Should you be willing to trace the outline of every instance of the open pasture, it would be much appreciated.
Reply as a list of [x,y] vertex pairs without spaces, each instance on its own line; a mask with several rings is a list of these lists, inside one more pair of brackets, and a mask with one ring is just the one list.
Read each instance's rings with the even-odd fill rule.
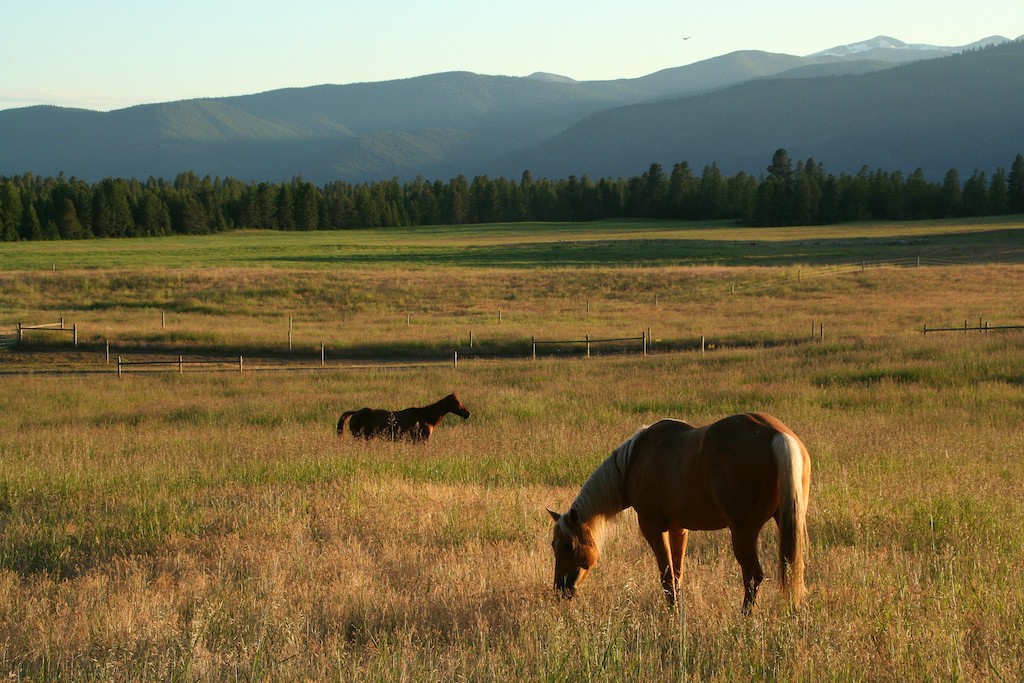
[[[0,369],[62,367],[101,371],[88,375],[5,374],[0,404],[0,670],[15,679],[656,680],[1014,680],[1024,666],[1024,463],[1023,333],[922,335],[920,326],[983,317],[996,323],[1023,321],[1024,264],[1007,256],[1021,245],[1020,223],[989,230],[940,225],[858,226],[879,241],[939,240],[927,231],[955,236],[976,261],[796,279],[792,271],[859,258],[793,256],[756,268],[731,241],[721,261],[638,262],[467,265],[417,260],[392,265],[209,263],[126,262],[108,267],[34,270],[28,250],[3,254],[3,323],[56,316],[108,327],[120,339],[173,346],[262,347],[279,343],[282,317],[333,330],[338,345],[403,343],[433,353],[459,341],[471,322],[479,337],[632,331],[651,325],[663,340],[718,333],[725,340],[718,350],[562,360],[476,359],[451,367],[340,369],[294,373],[165,373],[115,377],[87,352],[2,353]],[[754,615],[740,616],[740,576],[725,532],[691,533],[678,613],[665,609],[652,556],[627,513],[612,530],[601,564],[571,603],[556,600],[551,590],[550,521],[543,507],[565,508],[593,468],[638,426],[669,415],[700,424],[748,409],[775,413],[804,438],[813,459],[806,606],[791,614],[774,581],[775,530],[766,526],[761,555],[768,574]],[[336,439],[335,420],[345,408],[425,405],[454,390],[474,414],[468,422],[449,417],[426,445]],[[826,323],[825,341],[808,340],[811,319]],[[353,235],[286,236],[297,246],[302,238],[359,240]],[[168,330],[159,331],[159,311],[170,308]],[[232,235],[225,245],[268,237]]]

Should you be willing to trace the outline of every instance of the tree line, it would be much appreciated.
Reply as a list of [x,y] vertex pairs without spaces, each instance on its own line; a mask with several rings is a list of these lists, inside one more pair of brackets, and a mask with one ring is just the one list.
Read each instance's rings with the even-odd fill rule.
[[419,178],[405,183],[393,180],[355,184],[335,182],[317,186],[298,177],[283,183],[252,182],[182,173],[172,181],[152,177],[147,180],[109,178],[93,183],[62,175],[43,178],[28,174],[0,178],[0,241],[42,240],[214,233],[233,229],[312,230],[527,221],[583,221],[617,218],[658,218],[692,220],[735,219],[752,226],[829,224],[873,219],[910,220],[1024,213],[1024,156],[1017,154],[1008,171],[1000,167],[990,175],[977,170],[963,181],[957,170],[949,170],[941,182],[929,181],[920,169],[910,173],[864,169],[855,174],[832,174],[813,159],[794,162],[783,148],[775,152],[766,172],[756,177],[742,172],[727,177],[713,163],[697,175],[685,161],[667,171],[657,162],[639,177],[591,180],[587,175],[558,180],[536,179],[526,170],[519,181],[481,176],[429,182]]

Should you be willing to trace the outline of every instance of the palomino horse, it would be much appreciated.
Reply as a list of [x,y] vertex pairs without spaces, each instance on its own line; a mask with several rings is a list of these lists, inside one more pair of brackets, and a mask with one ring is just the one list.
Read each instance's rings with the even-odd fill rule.
[[641,429],[622,444],[590,475],[566,515],[547,510],[555,521],[552,545],[555,558],[554,587],[566,597],[571,597],[590,569],[599,561],[607,520],[631,505],[636,511],[640,530],[657,557],[663,590],[670,606],[675,604],[689,530],[730,529],[733,551],[742,571],[744,588],[743,611],[751,609],[764,574],[758,558],[758,534],[768,519],[774,518],[779,529],[779,570],[782,588],[788,591],[794,607],[799,607],[804,595],[804,557],[811,464],[806,447],[786,425],[770,415],[751,413],[731,416],[699,429],[679,420],[666,419]]
[[471,414],[453,393],[429,406],[409,408],[394,412],[386,410],[366,408],[342,413],[337,424],[337,431],[339,438],[342,434],[347,420],[352,434],[367,439],[378,437],[392,440],[407,439],[414,441],[426,441],[437,426],[448,413],[453,413],[465,419],[469,418]]

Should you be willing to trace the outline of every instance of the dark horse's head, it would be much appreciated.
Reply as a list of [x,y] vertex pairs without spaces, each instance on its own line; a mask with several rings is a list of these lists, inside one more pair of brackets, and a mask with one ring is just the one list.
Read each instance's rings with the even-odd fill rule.
[[453,393],[442,399],[442,404],[448,411],[466,419],[470,418],[471,414],[469,410],[461,403],[455,393]]

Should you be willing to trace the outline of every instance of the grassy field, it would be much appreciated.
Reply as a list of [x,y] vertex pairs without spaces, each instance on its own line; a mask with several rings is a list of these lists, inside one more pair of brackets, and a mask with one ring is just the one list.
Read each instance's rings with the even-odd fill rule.
[[[0,671],[14,680],[843,680],[1018,680],[1024,661],[1024,503],[1020,495],[1024,441],[1024,332],[922,335],[922,324],[1024,323],[1024,223],[970,225],[937,223],[756,231],[689,225],[510,226],[298,235],[257,234],[48,246],[19,244],[0,253],[0,324],[65,317],[82,325],[86,347],[76,353],[55,340],[0,356],[0,613]],[[740,616],[740,574],[724,531],[691,534],[680,611],[664,608],[653,558],[627,512],[616,524],[599,568],[572,603],[552,595],[549,508],[564,509],[592,469],[638,426],[668,415],[702,423],[748,409],[772,412],[807,442],[813,459],[807,606],[793,614],[778,594],[772,568],[754,615]],[[479,345],[508,352],[531,335],[621,334],[653,326],[662,353],[589,358],[472,358],[461,364],[240,373],[136,373],[117,379],[91,345],[106,337],[135,352],[280,348],[291,315],[303,354],[325,337],[343,356],[382,351],[442,357],[474,330]],[[338,440],[333,425],[343,408],[425,405],[455,389],[474,415],[466,423],[450,416],[426,446]],[[834,273],[829,266],[873,258],[911,258],[915,248],[943,264]],[[714,352],[664,350],[704,334],[720,340]],[[321,257],[333,246],[385,256],[349,261]],[[776,545],[774,528],[765,527],[761,560],[771,568]],[[825,324],[825,341],[808,339],[812,319]],[[464,262],[456,255],[477,249],[494,255]]]

